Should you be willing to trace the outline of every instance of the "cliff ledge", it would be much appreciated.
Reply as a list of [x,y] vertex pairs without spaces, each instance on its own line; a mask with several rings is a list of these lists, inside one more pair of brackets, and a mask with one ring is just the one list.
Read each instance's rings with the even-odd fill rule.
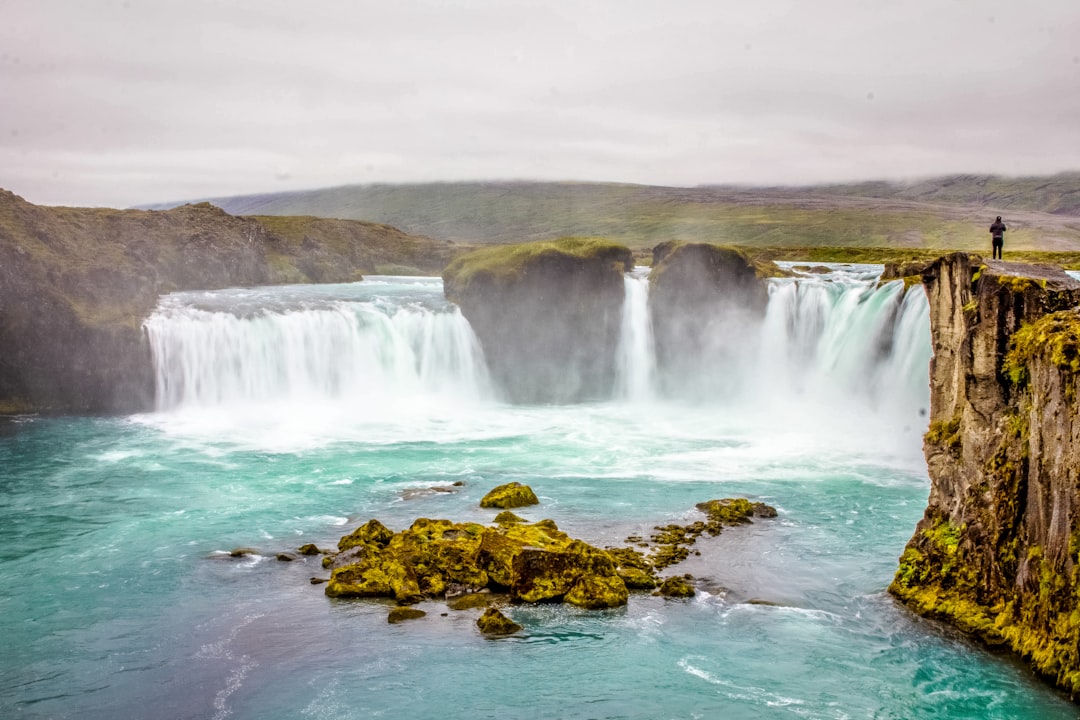
[[1076,386],[1080,363],[1080,283],[1057,268],[976,259],[961,253],[940,258],[923,271],[922,277],[929,300],[934,355],[930,365],[931,423],[923,445],[931,482],[928,506],[902,556],[889,591],[917,613],[947,621],[991,645],[1010,648],[1025,658],[1036,671],[1077,699],[1080,695],[1080,415],[1077,411]]

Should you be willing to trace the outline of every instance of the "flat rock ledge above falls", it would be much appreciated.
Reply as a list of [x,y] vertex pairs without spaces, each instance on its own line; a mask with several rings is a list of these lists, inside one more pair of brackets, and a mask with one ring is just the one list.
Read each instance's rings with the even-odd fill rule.
[[929,301],[934,356],[930,365],[931,417],[924,444],[931,484],[928,506],[904,552],[889,591],[917,613],[949,622],[993,646],[1007,647],[1023,656],[1039,674],[1080,700],[1080,419],[1076,395],[1080,356],[1080,283],[1056,268],[978,259],[955,253],[935,261],[921,273]]

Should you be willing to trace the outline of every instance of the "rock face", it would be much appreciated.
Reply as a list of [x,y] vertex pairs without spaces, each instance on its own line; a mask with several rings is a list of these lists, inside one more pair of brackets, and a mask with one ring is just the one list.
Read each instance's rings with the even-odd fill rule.
[[341,282],[359,280],[361,272],[375,272],[378,263],[406,263],[437,272],[448,260],[452,249],[448,244],[407,236],[391,228],[367,223],[306,218],[239,218],[203,202],[162,212],[151,211],[39,207],[0,189],[0,414],[21,412],[74,413],[128,412],[151,409],[153,398],[152,358],[141,325],[162,294],[174,291],[292,282]]
[[505,397],[514,402],[570,402],[610,396],[615,380],[615,365],[624,296],[624,273],[633,267],[632,251],[620,245],[597,239],[567,238],[558,241],[487,247],[456,258],[443,273],[446,298],[459,305],[482,346],[492,377]]
[[[703,392],[723,392],[731,389],[726,385],[733,375],[725,370],[725,364],[736,356],[751,328],[758,327],[769,299],[764,277],[781,274],[773,263],[756,264],[740,250],[713,244],[668,242],[654,248],[653,268],[650,274],[650,302],[659,378],[669,392],[686,392],[698,397]],[[693,378],[693,386],[685,386],[686,378]]]
[[947,621],[993,645],[1004,645],[1023,655],[1036,670],[1076,698],[1080,697],[1080,417],[1077,413],[1076,385],[1080,368],[1080,283],[1056,269],[996,261],[977,263],[962,253],[939,259],[922,273],[929,300],[934,354],[931,364],[931,425],[923,443],[931,481],[928,507],[904,553],[890,591],[917,612]]

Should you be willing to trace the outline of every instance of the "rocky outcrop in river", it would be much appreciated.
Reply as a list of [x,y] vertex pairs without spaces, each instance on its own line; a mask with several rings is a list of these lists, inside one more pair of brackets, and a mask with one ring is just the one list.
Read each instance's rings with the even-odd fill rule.
[[[689,394],[698,398],[703,393],[721,393],[729,391],[730,374],[719,371],[725,357],[737,354],[763,318],[768,300],[767,284],[763,278],[782,275],[782,271],[772,262],[756,262],[739,249],[712,244],[672,242],[657,245],[654,251],[650,298],[657,362],[661,382],[669,392]],[[692,386],[686,387],[687,379],[691,379]]]
[[26,412],[69,413],[132,412],[151,408],[153,389],[151,358],[141,325],[161,294],[175,291],[296,282],[347,282],[386,266],[436,272],[448,262],[453,249],[450,244],[411,236],[383,225],[313,218],[236,218],[209,204],[188,205],[163,212],[93,208],[40,207],[0,189],[0,414]]
[[905,551],[890,591],[916,612],[947,621],[995,646],[1005,646],[1019,653],[1040,673],[1076,698],[1080,696],[1080,423],[1076,394],[1080,360],[1080,283],[1058,269],[996,261],[976,261],[961,253],[939,259],[921,274],[929,298],[934,356],[930,367],[931,421],[924,445],[931,482],[928,507]]
[[515,402],[567,402],[610,397],[615,380],[615,365],[624,296],[624,273],[634,268],[631,250],[615,243],[591,238],[567,238],[554,241],[490,247],[473,251],[454,260],[443,273],[446,297],[460,306],[482,345],[490,372],[504,396]]

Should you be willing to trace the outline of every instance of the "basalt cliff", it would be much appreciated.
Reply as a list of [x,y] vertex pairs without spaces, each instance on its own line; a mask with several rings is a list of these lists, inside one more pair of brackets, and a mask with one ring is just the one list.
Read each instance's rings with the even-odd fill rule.
[[438,273],[454,252],[452,244],[408,235],[388,226],[360,222],[298,217],[235,217],[209,204],[188,205],[164,212],[36,206],[9,192],[0,190],[0,415],[20,412],[77,413],[131,412],[150,409],[153,395],[152,360],[141,323],[153,310],[160,295],[174,291],[299,282],[345,282],[360,279],[362,273],[411,270]]
[[924,444],[931,484],[928,507],[902,557],[890,592],[918,613],[947,621],[993,646],[1008,647],[1026,659],[1037,672],[1076,698],[1080,698],[1080,419],[1076,396],[1080,359],[1080,283],[1058,269],[979,259],[955,253],[933,263],[921,273],[930,306],[934,357],[930,366],[931,418]]

